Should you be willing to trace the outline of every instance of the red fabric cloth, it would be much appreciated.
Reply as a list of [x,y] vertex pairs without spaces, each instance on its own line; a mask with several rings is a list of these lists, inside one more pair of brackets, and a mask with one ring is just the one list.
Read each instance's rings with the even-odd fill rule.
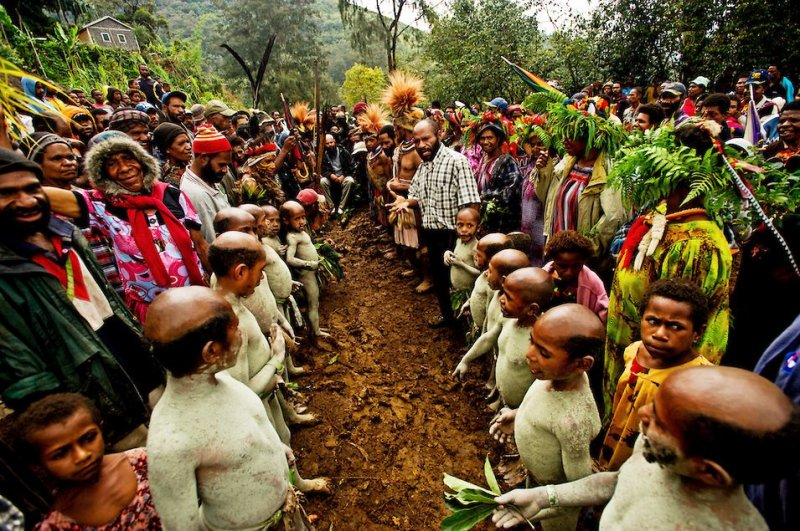
[[630,228],[627,236],[620,251],[618,261],[618,267],[625,269],[630,265],[641,241],[647,233],[650,228],[646,221],[646,216],[639,216],[634,222]]
[[[71,267],[73,281],[74,297],[83,300],[89,300],[90,298],[84,281],[79,259],[75,251],[71,248],[66,250],[68,260]],[[33,255],[32,261],[43,267],[49,273],[56,277],[64,288],[68,289],[68,277],[66,267],[66,261],[63,265],[50,259],[43,253]],[[62,240],[57,236],[51,236],[51,241],[55,247],[57,256],[62,257],[64,253]]]
[[110,197],[105,195],[104,199],[114,206],[127,209],[128,219],[131,225],[134,239],[155,281],[161,287],[170,287],[170,277],[160,257],[149,228],[146,209],[155,209],[160,213],[163,220],[182,257],[189,274],[191,285],[205,285],[203,276],[194,259],[194,247],[189,233],[185,226],[177,219],[163,202],[164,192],[169,185],[163,182],[155,182],[151,195],[143,195],[135,196],[127,195]]

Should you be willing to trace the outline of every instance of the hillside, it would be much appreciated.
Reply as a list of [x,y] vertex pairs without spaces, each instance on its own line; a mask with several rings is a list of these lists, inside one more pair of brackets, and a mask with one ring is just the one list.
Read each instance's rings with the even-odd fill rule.
[[[317,0],[316,4],[319,14],[320,41],[327,54],[328,74],[337,85],[343,84],[345,72],[355,63],[363,63],[369,66],[379,66],[386,69],[386,57],[381,44],[378,40],[362,55],[351,46],[348,31],[343,27],[337,0]],[[167,18],[172,36],[184,38],[199,37],[203,43],[203,51],[210,66],[217,64],[221,60],[229,60],[224,54],[220,53],[219,42],[213,37],[218,34],[213,28],[221,22],[220,10],[213,0],[156,0],[158,14]],[[408,51],[412,45],[406,42],[401,47],[400,52]]]

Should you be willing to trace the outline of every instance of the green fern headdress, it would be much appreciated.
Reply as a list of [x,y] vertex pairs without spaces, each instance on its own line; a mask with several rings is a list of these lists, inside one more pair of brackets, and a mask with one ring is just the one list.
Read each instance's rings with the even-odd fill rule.
[[587,140],[585,153],[595,149],[610,157],[614,155],[624,142],[625,134],[623,128],[602,117],[585,110],[581,110],[571,105],[550,105],[547,120],[549,131],[553,138],[562,142],[566,140],[579,138]]
[[663,126],[646,134],[632,134],[626,145],[620,149],[614,160],[614,167],[609,177],[609,184],[613,187],[620,189],[623,201],[630,207],[639,208],[648,206],[653,207],[671,194],[682,184],[688,185],[689,192],[683,204],[702,197],[707,210],[712,217],[731,201],[737,201],[737,195],[732,188],[730,179],[719,163],[719,152],[713,147],[704,153],[698,153],[690,147],[676,144],[675,129],[669,126]]
[[514,122],[514,128],[515,132],[508,141],[513,144],[521,148],[531,138],[536,137],[540,140],[546,150],[552,146],[552,138],[550,134],[546,129],[546,119],[544,115],[535,115],[533,116],[524,116]]

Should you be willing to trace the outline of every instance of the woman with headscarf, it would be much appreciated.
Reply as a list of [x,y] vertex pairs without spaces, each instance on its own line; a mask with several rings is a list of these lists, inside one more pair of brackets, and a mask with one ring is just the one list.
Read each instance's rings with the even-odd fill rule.
[[43,185],[67,190],[71,189],[73,181],[78,177],[79,163],[78,159],[67,140],[53,133],[37,132],[23,139],[20,146],[27,159],[40,165],[43,172]]
[[54,212],[74,218],[79,226],[90,227],[103,234],[108,239],[121,276],[125,301],[139,320],[144,321],[149,305],[157,295],[169,288],[206,284],[200,257],[205,260],[206,245],[200,232],[200,222],[191,203],[180,190],[160,181],[157,161],[136,142],[127,137],[113,136],[95,145],[87,155],[86,164],[93,190],[69,192],[52,188],[46,188]]
[[161,170],[161,179],[165,182],[176,187],[180,186],[181,178],[192,159],[192,142],[184,128],[172,123],[165,122],[157,126],[153,132],[152,143],[155,153],[163,163]]

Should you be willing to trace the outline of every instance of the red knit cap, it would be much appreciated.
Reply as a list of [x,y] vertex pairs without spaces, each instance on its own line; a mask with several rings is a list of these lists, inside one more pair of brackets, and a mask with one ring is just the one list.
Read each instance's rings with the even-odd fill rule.
[[213,154],[231,150],[231,145],[224,135],[223,135],[210,125],[200,127],[193,141],[192,148],[194,153],[201,154]]

